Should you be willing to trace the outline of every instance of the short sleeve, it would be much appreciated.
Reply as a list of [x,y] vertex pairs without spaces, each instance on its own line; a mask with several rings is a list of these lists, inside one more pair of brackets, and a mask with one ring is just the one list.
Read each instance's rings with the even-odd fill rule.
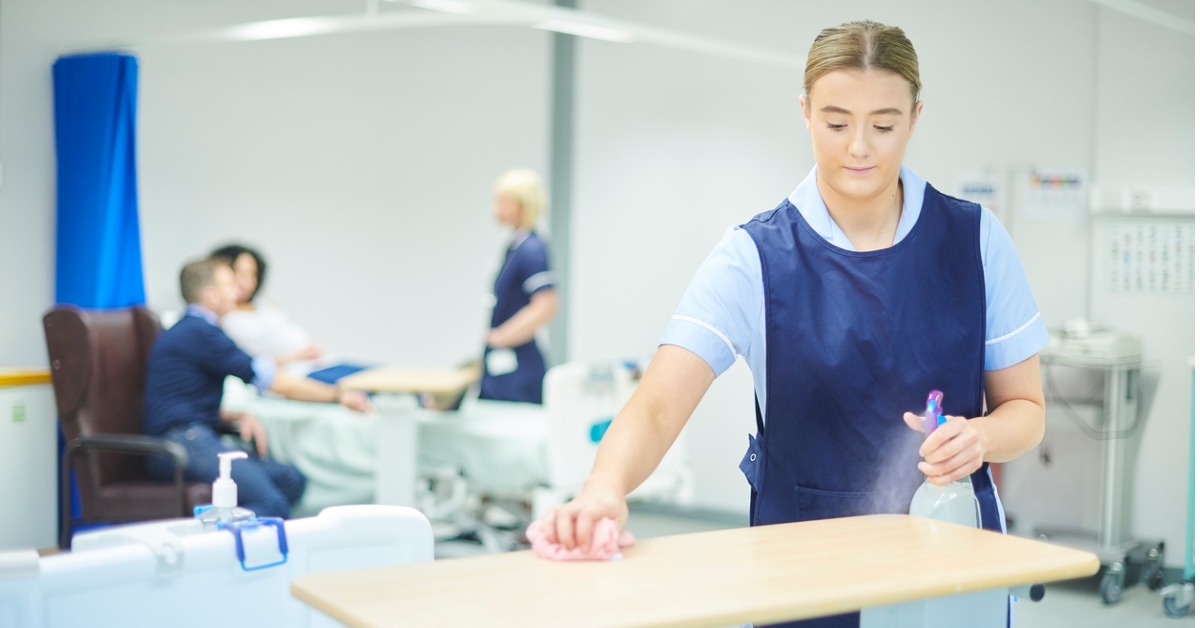
[[985,208],[981,217],[981,252],[984,266],[986,301],[986,332],[984,370],[999,370],[1018,364],[1039,352],[1049,340],[1049,333],[1038,309],[1014,243],[993,213]]
[[755,243],[744,230],[734,227],[729,230],[701,265],[689,285],[659,344],[678,345],[698,355],[719,375],[729,368],[739,355],[745,355],[754,339],[759,337],[763,313],[763,292],[761,263]]
[[542,240],[538,239],[529,242],[518,249],[517,253],[521,255],[520,265],[521,275],[521,286],[524,293],[531,296],[537,292],[554,287],[556,279],[550,269],[547,249]]

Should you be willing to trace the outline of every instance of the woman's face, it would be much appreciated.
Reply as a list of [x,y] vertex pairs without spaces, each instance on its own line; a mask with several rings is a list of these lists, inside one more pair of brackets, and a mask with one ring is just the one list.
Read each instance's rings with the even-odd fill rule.
[[249,301],[251,296],[256,290],[258,282],[257,278],[258,266],[253,256],[248,253],[242,253],[235,260],[233,266],[234,276],[237,288],[237,298],[239,303],[245,303]]
[[515,229],[521,227],[521,204],[516,200],[498,190],[494,194],[494,211],[497,222],[503,225],[509,226]]
[[883,70],[833,70],[816,80],[806,98],[801,97],[806,126],[811,136],[821,190],[827,205],[854,206],[889,198],[896,187],[907,144],[912,135],[922,107],[920,101],[914,105],[909,83],[898,74]]

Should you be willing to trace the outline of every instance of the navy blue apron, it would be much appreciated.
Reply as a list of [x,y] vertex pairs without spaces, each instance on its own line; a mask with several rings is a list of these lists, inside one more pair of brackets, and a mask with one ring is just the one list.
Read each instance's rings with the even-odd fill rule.
[[[517,364],[515,371],[501,375],[490,374],[487,370],[488,355],[494,350],[486,346],[483,358],[484,369],[480,384],[479,398],[541,404],[543,381],[546,371],[546,363],[534,339],[513,349]],[[536,233],[531,233],[515,248],[507,248],[504,261],[496,278],[494,289],[496,300],[491,319],[491,329],[500,326],[530,302],[530,296],[524,292],[523,283],[533,274],[547,269],[539,267],[531,268],[522,262],[523,249],[541,243]]]
[[[923,478],[917,467],[922,436],[906,426],[903,411],[920,412],[930,389],[943,390],[945,414],[975,417],[983,412],[983,368],[986,315],[984,278],[979,239],[981,207],[946,196],[927,185],[921,212],[910,233],[896,245],[879,251],[858,252],[841,249],[814,232],[789,200],[743,225],[760,252],[765,296],[766,340],[766,421],[759,412],[757,430],[741,466],[751,485],[751,526],[880,513],[904,513]],[[972,476],[985,528],[1000,530],[999,513],[986,464]],[[857,613],[788,624],[798,626],[859,626]]]

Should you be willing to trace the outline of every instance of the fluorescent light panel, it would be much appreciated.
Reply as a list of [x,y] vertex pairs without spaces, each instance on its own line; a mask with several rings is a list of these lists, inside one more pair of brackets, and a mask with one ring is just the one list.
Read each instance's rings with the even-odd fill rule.
[[307,36],[333,31],[336,27],[336,21],[330,18],[318,17],[304,17],[273,20],[250,23],[229,28],[226,32],[229,39],[240,40],[260,40]]
[[547,19],[531,25],[535,28],[573,35],[614,42],[629,43],[634,41],[634,36],[627,31],[581,22],[559,19]]
[[444,12],[448,13],[463,14],[473,13],[477,9],[477,5],[473,2],[462,0],[410,0],[410,4],[416,7]]

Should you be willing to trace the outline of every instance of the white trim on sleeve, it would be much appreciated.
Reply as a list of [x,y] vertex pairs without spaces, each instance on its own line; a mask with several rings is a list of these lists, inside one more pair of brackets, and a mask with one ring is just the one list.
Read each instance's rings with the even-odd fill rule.
[[730,339],[722,332],[710,324],[701,320],[689,316],[677,315],[673,315],[671,320],[677,320],[694,324],[708,330],[718,337],[725,344],[736,361],[737,353]]
[[1040,317],[1040,312],[1036,312],[1034,316],[1025,323],[1013,331],[997,338],[985,341],[985,345],[991,345],[999,343],[1018,335],[1036,322]]
[[522,284],[522,288],[526,294],[531,294],[535,291],[541,288],[549,285],[553,285],[554,279],[552,272],[548,270],[536,273],[527,278]]

